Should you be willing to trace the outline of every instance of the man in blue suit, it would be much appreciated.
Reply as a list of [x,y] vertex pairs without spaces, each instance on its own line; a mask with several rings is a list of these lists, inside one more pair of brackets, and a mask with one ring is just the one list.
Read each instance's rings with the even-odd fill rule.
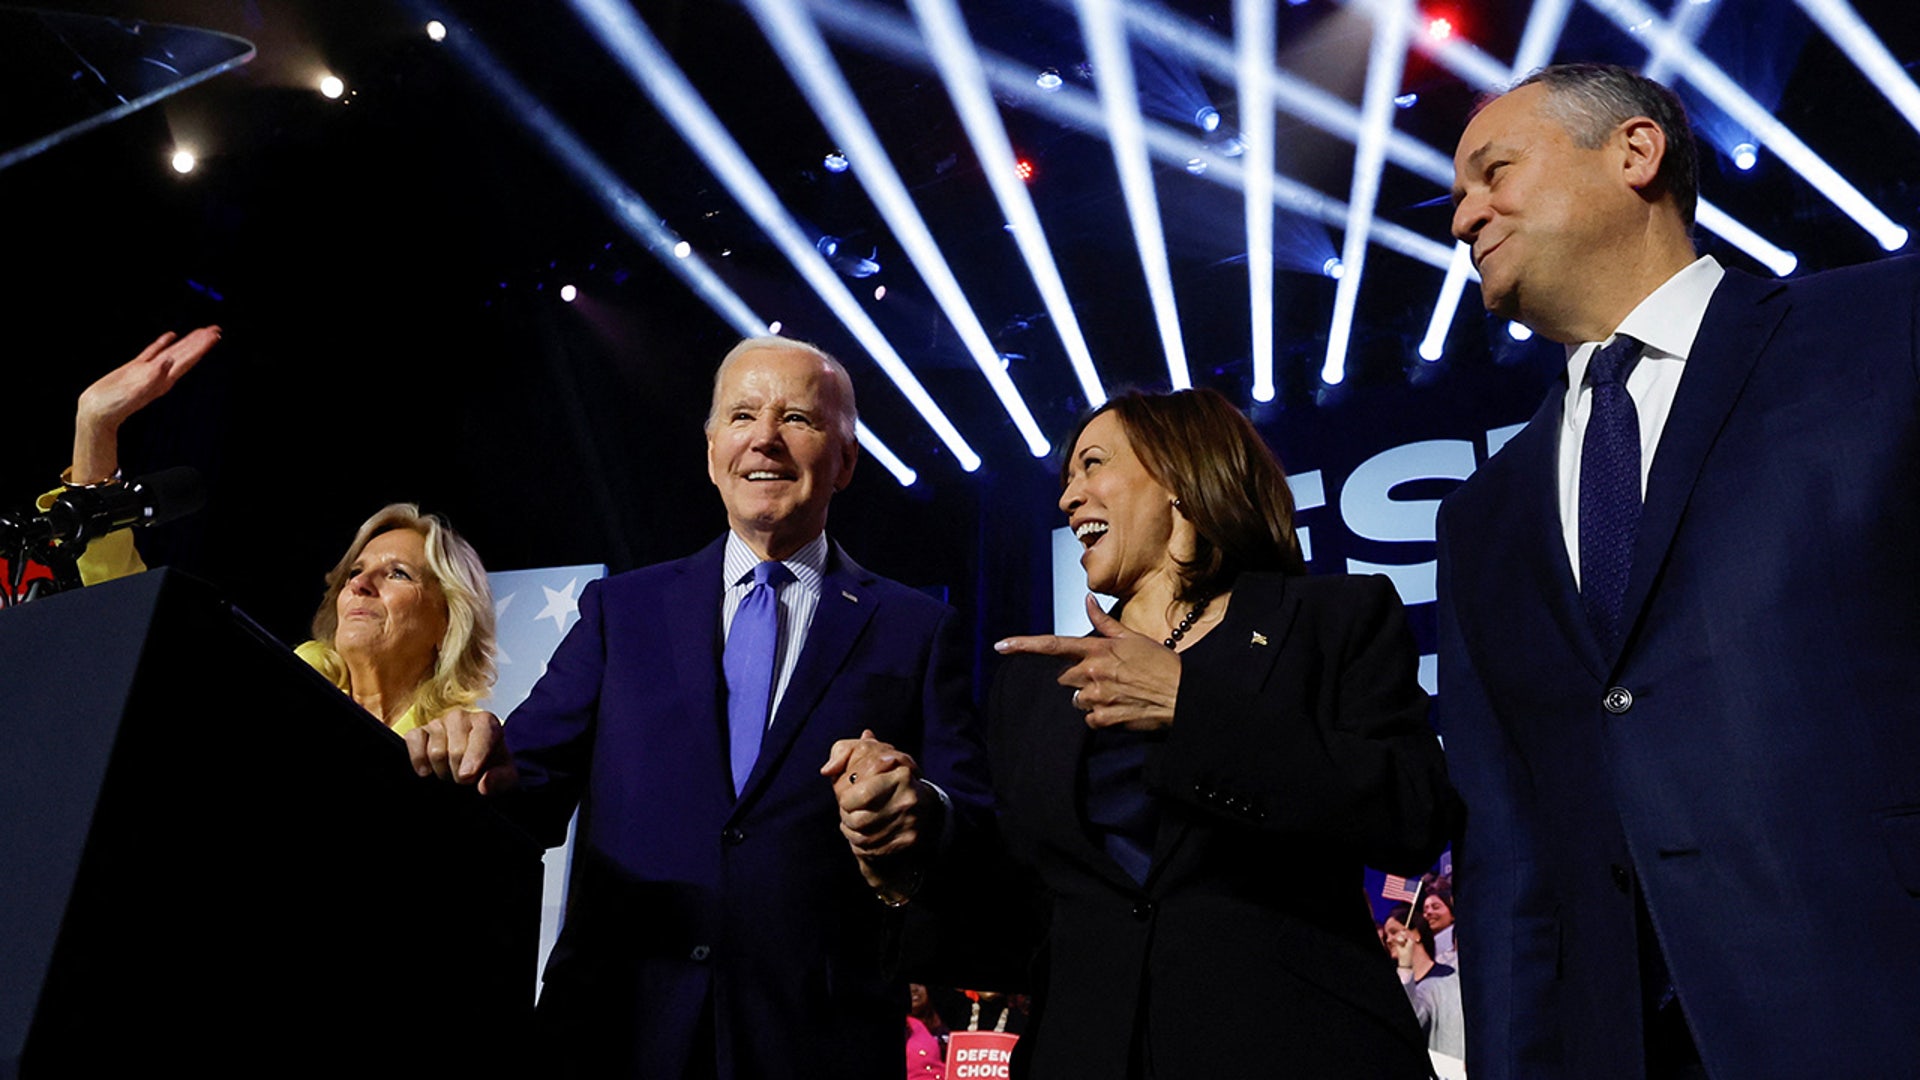
[[481,785],[549,844],[559,843],[576,804],[581,810],[564,927],[545,974],[539,1052],[559,1075],[761,1078],[844,1077],[897,1080],[903,1058],[905,989],[883,971],[886,905],[904,902],[943,850],[984,823],[989,798],[968,702],[968,665],[956,613],[941,603],[862,569],[824,535],[829,500],[849,482],[857,457],[853,390],[844,368],[816,348],[783,338],[745,340],[721,363],[706,428],[709,473],[727,509],[730,533],[692,557],[611,577],[583,593],[579,618],[539,683],[505,728],[505,756],[489,722],[454,731],[432,724],[413,744],[418,768]]
[[1454,235],[1472,245],[1487,307],[1567,346],[1568,371],[1530,423],[1443,504],[1440,514],[1440,715],[1452,774],[1469,807],[1456,878],[1470,1073],[1478,1080],[1539,1077],[1912,1075],[1920,1058],[1920,941],[1896,930],[1920,914],[1920,445],[1920,268],[1906,259],[1779,282],[1758,280],[1693,255],[1694,149],[1684,113],[1668,91],[1621,68],[1572,64],[1542,71],[1476,113],[1456,150]]

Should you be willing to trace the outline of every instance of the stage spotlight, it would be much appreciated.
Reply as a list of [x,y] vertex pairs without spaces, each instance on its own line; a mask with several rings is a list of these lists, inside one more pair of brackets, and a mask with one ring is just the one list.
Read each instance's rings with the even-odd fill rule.
[[447,27],[440,20],[429,20],[425,26],[425,31],[430,40],[437,43],[444,41],[447,36]]
[[1434,17],[1428,21],[1426,31],[1429,38],[1436,41],[1442,41],[1447,39],[1452,35],[1453,27],[1449,19],[1442,17]]
[[1437,362],[1443,354],[1443,347],[1440,343],[1423,339],[1418,348],[1418,354],[1424,362]]
[[1219,128],[1221,121],[1221,117],[1217,109],[1210,104],[1203,106],[1196,111],[1194,117],[1195,124],[1205,132],[1213,132]]
[[848,170],[850,163],[844,154],[836,150],[826,154],[823,160],[824,167],[830,172],[838,174]]
[[331,74],[322,77],[318,83],[318,88],[322,95],[330,99],[336,100],[342,97],[345,91],[345,84],[340,78]]
[[1322,265],[1322,271],[1325,276],[1335,280],[1340,280],[1344,275],[1344,265],[1339,257],[1328,257]]
[[192,151],[182,148],[175,151],[170,160],[171,166],[175,172],[184,175],[192,172],[197,167],[197,157]]
[[839,242],[838,238],[829,234],[821,236],[816,242],[816,249],[824,256],[830,259],[837,255]]
[[876,301],[883,300],[887,294],[886,286],[884,284],[875,286],[873,296]]
[[1036,78],[1035,83],[1041,90],[1052,91],[1057,90],[1064,85],[1064,81],[1058,70],[1050,67],[1042,71]]
[[562,286],[559,292],[560,297],[563,302],[570,303],[576,299],[578,292],[575,286],[569,283]]
[[1531,328],[1518,321],[1508,322],[1507,329],[1509,337],[1516,342],[1523,342],[1529,340],[1533,335]]
[[674,245],[673,249],[673,253],[676,258],[685,259],[691,255],[692,249],[689,241],[681,240]]
[[1035,169],[1030,160],[1022,158],[1015,161],[1015,172],[1021,180],[1030,182],[1034,175]]
[[1418,101],[1418,93],[1407,93],[1394,97],[1393,102],[1396,107],[1402,109],[1412,108]]
[[1748,171],[1754,168],[1757,163],[1758,149],[1756,145],[1750,142],[1743,142],[1733,147],[1732,158],[1735,166],[1742,171]]
[[1188,172],[1194,175],[1201,175],[1205,173],[1208,167],[1207,163],[1203,158],[1195,157],[1188,160],[1185,167]]

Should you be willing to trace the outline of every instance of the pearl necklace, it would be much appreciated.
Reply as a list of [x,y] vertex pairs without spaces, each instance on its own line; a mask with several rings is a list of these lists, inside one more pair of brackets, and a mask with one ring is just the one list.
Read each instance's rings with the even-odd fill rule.
[[1177,649],[1177,645],[1205,611],[1212,598],[1208,596],[1203,596],[1194,605],[1187,614],[1173,630],[1170,636],[1163,641],[1164,646],[1170,649]]

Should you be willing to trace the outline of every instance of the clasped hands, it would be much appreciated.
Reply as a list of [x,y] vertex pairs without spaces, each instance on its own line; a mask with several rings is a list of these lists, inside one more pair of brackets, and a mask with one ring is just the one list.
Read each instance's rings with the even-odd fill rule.
[[1116,727],[1137,731],[1152,731],[1172,726],[1182,666],[1176,651],[1128,628],[1103,610],[1091,594],[1086,599],[1086,609],[1097,635],[1089,637],[1038,635],[1009,637],[993,646],[1001,654],[1028,653],[1065,657],[1074,661],[1058,676],[1058,683],[1074,688],[1074,705],[1085,712],[1088,726],[1095,729]]
[[938,816],[942,804],[920,777],[919,766],[912,756],[877,738],[869,728],[857,739],[836,740],[820,773],[831,782],[839,810],[841,830],[858,860],[860,870],[870,886],[902,901],[911,891],[918,859],[913,857],[925,834],[938,830]]

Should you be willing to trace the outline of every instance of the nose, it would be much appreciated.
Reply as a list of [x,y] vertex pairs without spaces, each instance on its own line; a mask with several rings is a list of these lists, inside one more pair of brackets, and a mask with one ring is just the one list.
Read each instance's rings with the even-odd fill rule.
[[377,591],[373,584],[374,580],[372,572],[364,570],[351,576],[347,582],[346,591],[362,595],[374,595]]
[[781,442],[779,416],[777,412],[768,410],[756,417],[749,430],[751,445],[757,449],[777,445]]
[[1085,497],[1079,492],[1080,482],[1076,479],[1066,485],[1057,504],[1063,513],[1070,516],[1077,507],[1085,502]]
[[1489,217],[1486,200],[1469,193],[1455,208],[1451,224],[1452,235],[1458,240],[1471,246],[1475,243],[1479,233],[1487,223]]

